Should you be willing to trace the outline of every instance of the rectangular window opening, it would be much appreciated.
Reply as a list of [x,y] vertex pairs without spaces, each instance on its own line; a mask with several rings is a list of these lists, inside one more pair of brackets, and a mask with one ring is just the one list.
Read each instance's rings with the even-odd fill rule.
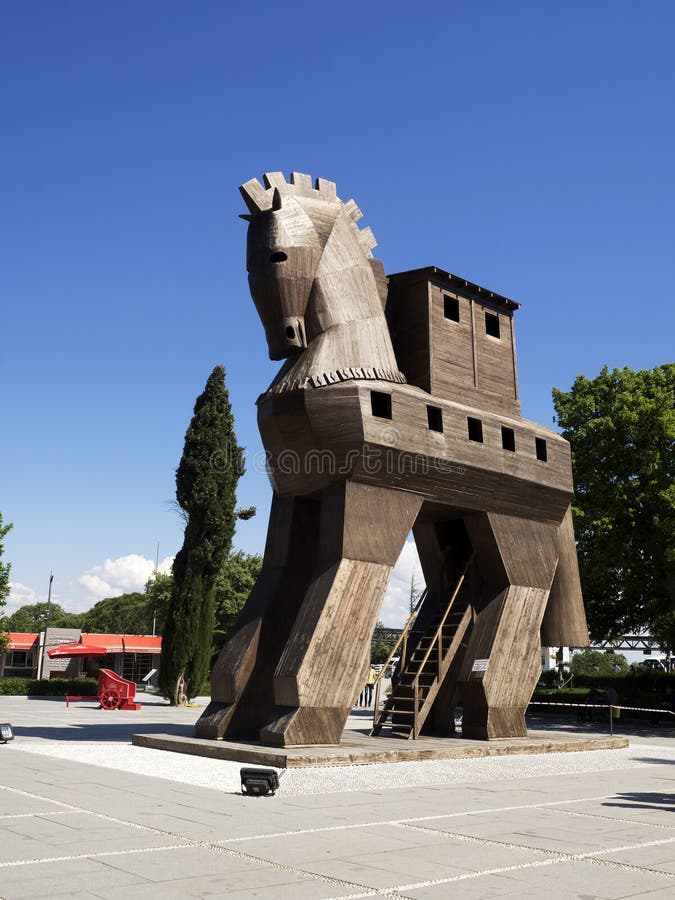
[[541,438],[535,438],[535,442],[536,456],[537,460],[547,462],[547,443],[545,439]]
[[485,325],[486,333],[491,336],[496,338],[500,338],[500,327],[499,316],[493,313],[485,312]]
[[392,401],[391,394],[370,390],[371,406],[371,411],[373,416],[386,419],[392,419]]
[[502,426],[501,430],[502,438],[502,448],[508,451],[515,452],[515,434],[514,429],[508,427]]
[[459,322],[460,320],[459,302],[458,298],[449,296],[444,294],[443,296],[444,310],[444,317],[455,322]]
[[469,439],[473,441],[483,443],[483,436],[482,421],[479,419],[467,417],[468,435]]
[[427,405],[427,417],[429,430],[441,433],[443,432],[443,420],[442,409],[431,405]]

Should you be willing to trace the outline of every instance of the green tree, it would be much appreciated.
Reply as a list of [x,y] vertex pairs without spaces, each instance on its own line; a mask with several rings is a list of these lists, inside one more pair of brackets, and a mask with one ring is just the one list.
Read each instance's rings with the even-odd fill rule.
[[[43,601],[35,604],[20,606],[7,620],[8,630],[15,632],[38,632],[44,629],[46,622],[48,603]],[[52,602],[49,606],[49,627],[64,628],[80,628],[85,614],[70,613],[64,610],[59,604]]]
[[262,566],[262,557],[258,555],[250,555],[240,550],[229,556],[225,561],[217,577],[215,599],[215,625],[212,656],[217,656],[226,641],[239,613],[251,592]]
[[629,667],[625,655],[588,649],[575,653],[572,657],[570,668],[573,675],[594,675],[603,676],[624,675],[628,673]]
[[371,645],[371,663],[376,664],[384,664],[387,660],[394,646],[381,640]]
[[[98,602],[88,611],[83,616],[82,630],[86,633],[139,634],[149,634],[151,629],[151,617],[149,613],[146,596],[138,591],[114,597],[104,599]],[[52,616],[49,623],[52,624]]]
[[[243,450],[237,443],[223,366],[216,366],[208,379],[204,392],[197,398],[193,417],[186,434],[183,454],[176,475],[176,498],[186,523],[183,544],[173,563],[173,590],[164,629],[160,679],[161,688],[172,705],[185,705],[199,690],[208,674],[213,634],[216,580],[230,550],[236,522],[236,485],[244,470]],[[253,511],[245,510],[240,517],[248,517]]]
[[156,572],[147,582],[145,588],[145,596],[149,619],[154,625],[156,634],[162,635],[170,603],[173,586],[173,575]]
[[[11,564],[0,561],[0,615],[5,607],[10,590],[9,579]],[[4,538],[12,527],[11,523],[3,526],[2,515],[0,511],[0,557],[2,557],[4,550]],[[4,653],[9,645],[8,639],[0,632],[0,654]],[[0,616],[0,623],[4,629],[7,621]],[[6,630],[11,630],[7,625]]]
[[553,398],[562,435],[572,444],[575,492],[574,515],[581,577],[591,635],[595,638],[611,637],[645,627],[670,634],[669,646],[675,646],[675,490],[675,364],[667,364],[650,371],[604,370],[592,381],[579,375],[568,393],[554,389]]

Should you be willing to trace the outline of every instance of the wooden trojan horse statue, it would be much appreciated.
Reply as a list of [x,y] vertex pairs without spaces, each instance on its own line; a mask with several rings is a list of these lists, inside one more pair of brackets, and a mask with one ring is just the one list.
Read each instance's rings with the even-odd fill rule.
[[[570,510],[572,484],[569,446],[561,437],[519,417],[513,326],[514,302],[434,267],[385,278],[381,263],[372,258],[373,234],[356,226],[361,214],[354,201],[342,203],[332,182],[293,172],[289,183],[280,173],[268,173],[263,186],[254,179],[240,188],[249,211],[247,263],[251,293],[265,329],[271,359],[286,359],[272,385],[258,400],[258,417],[274,488],[263,570],[212,673],[212,701],[195,727],[198,737],[255,739],[271,745],[337,743],[368,670],[371,638],[390,575],[412,528],[428,588],[418,619],[427,630],[410,637],[399,680],[402,686],[435,634],[438,644],[431,673],[417,671],[415,707],[424,708],[427,727],[444,727],[458,691],[464,702],[463,735],[485,738],[525,735],[524,712],[540,671],[540,645],[584,645],[587,639]],[[405,720],[404,688],[391,710],[393,722]],[[420,731],[417,724],[399,732],[413,737]]]

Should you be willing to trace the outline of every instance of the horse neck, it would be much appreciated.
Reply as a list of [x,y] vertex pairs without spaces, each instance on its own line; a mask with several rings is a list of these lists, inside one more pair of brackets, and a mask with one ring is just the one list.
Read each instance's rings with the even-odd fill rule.
[[358,237],[360,231],[345,219],[339,218],[325,246],[317,269],[304,319],[308,345],[300,357],[288,360],[271,386],[281,390],[317,377],[334,375],[349,369],[378,370],[392,376],[393,381],[403,380],[398,368],[373,269]]
[[312,375],[343,368],[366,367],[397,371],[397,366],[382,304],[370,259],[361,242],[359,230],[345,217],[341,216],[337,220],[325,246],[317,269],[305,319],[309,343],[303,367],[312,369]]
[[334,272],[318,271],[305,320],[309,343],[300,361],[303,372],[309,375],[322,374],[348,368],[378,368],[393,372],[398,369],[384,312],[371,266],[367,262]]

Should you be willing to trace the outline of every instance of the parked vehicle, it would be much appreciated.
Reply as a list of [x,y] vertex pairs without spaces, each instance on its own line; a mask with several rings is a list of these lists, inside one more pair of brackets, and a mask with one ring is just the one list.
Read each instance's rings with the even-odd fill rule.
[[652,672],[663,672],[668,671],[667,665],[665,659],[653,658],[642,660],[638,665],[639,668],[645,671]]

